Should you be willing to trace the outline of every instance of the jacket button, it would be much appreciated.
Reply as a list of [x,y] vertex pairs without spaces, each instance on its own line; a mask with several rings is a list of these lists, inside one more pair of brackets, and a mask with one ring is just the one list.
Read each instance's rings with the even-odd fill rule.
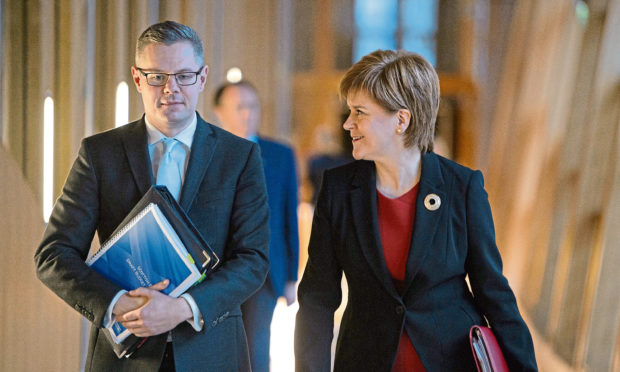
[[404,314],[405,310],[403,306],[400,305],[395,308],[395,310],[397,315],[401,315]]

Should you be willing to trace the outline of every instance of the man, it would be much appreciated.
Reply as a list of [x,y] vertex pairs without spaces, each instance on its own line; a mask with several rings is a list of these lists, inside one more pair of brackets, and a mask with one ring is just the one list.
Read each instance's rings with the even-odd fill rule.
[[[185,25],[168,21],[150,26],[139,38],[136,49],[135,65],[132,69],[133,80],[143,100],[145,115],[138,121],[85,139],[54,209],[42,241],[35,255],[37,276],[53,291],[92,322],[86,367],[86,371],[250,371],[249,359],[240,306],[263,282],[268,270],[268,205],[258,145],[240,139],[204,121],[195,111],[198,98],[205,86],[208,68],[204,65],[202,43],[194,31]],[[94,232],[104,242],[150,186],[159,181],[164,165],[168,141],[173,145],[172,166],[176,166],[177,185],[166,183],[198,229],[222,261],[222,265],[200,284],[189,289],[184,297],[172,298],[160,292],[168,283],[158,284],[126,293],[84,264]],[[101,328],[113,319],[118,320],[135,335],[149,338],[145,344],[128,358],[117,359]]]
[[269,371],[270,327],[277,299],[281,296],[285,296],[288,306],[295,302],[295,297],[299,252],[297,214],[297,177],[293,152],[289,147],[257,136],[261,113],[259,100],[255,88],[248,82],[233,83],[224,84],[217,90],[214,98],[215,112],[222,127],[230,132],[259,144],[261,151],[267,187],[270,216],[270,242],[269,247],[270,273],[264,285],[247,302],[242,305],[243,319],[248,337],[252,367],[254,372]]

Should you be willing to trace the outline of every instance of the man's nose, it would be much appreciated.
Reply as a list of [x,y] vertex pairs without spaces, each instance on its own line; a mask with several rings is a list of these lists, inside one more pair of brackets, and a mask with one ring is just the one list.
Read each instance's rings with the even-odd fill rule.
[[174,93],[179,91],[179,86],[175,76],[173,75],[169,75],[166,83],[164,86],[164,92],[167,92]]

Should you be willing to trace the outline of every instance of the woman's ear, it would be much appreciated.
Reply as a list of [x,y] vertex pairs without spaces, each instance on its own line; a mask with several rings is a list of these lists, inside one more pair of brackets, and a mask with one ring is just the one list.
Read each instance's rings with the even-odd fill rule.
[[398,125],[402,132],[405,132],[411,122],[411,114],[409,110],[405,109],[399,109],[397,113],[398,121]]

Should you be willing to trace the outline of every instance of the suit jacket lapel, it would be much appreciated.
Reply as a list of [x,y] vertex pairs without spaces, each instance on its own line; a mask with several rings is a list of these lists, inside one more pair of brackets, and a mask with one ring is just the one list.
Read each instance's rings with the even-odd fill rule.
[[353,219],[361,249],[373,272],[389,293],[398,298],[399,296],[393,283],[383,255],[378,225],[377,211],[376,182],[376,175],[373,163],[367,161],[366,166],[360,166],[352,181],[352,189],[350,194]]
[[268,175],[278,174],[277,173],[276,169],[274,167],[270,166],[271,160],[267,155],[265,151],[265,140],[258,136],[257,141],[260,150],[263,166],[264,171],[266,179],[266,182],[269,182],[268,177],[267,179]]
[[[443,178],[437,156],[432,153],[428,153],[422,156],[422,170],[415,210],[415,223],[414,230],[406,267],[405,281],[403,290],[403,294],[408,290],[412,282],[427,256],[432,249],[434,237],[440,224],[441,217],[447,209],[447,200]],[[438,196],[443,204],[436,210],[432,211],[426,208],[424,204],[425,198],[430,194],[434,194]]]
[[141,195],[144,195],[151,185],[151,164],[148,153],[147,135],[144,117],[140,120],[128,125],[128,134],[122,137],[123,145],[125,150],[132,174]]
[[181,191],[180,201],[180,205],[187,211],[191,205],[194,199],[215,151],[216,143],[216,139],[212,130],[204,120],[198,114],[196,130],[192,144],[189,161]]

